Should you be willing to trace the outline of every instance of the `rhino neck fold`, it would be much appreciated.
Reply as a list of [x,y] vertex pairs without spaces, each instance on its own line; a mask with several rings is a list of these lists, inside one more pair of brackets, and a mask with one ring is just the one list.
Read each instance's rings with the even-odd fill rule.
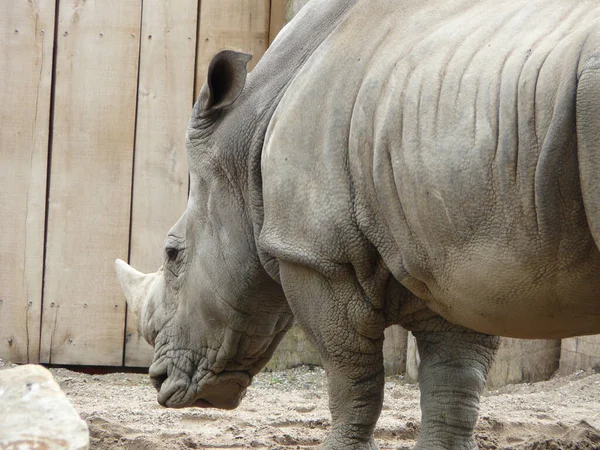
[[236,112],[232,114],[232,120],[241,121],[253,121],[253,134],[249,142],[244,167],[248,167],[247,182],[249,198],[248,207],[253,226],[255,244],[262,264],[269,275],[279,283],[279,269],[275,259],[261,250],[258,244],[258,239],[262,229],[264,215],[263,211],[261,157],[266,133],[272,117],[284,94],[298,72],[315,51],[342,22],[358,0],[331,0],[320,2],[316,1],[308,3],[290,23],[282,30],[253,71],[249,74],[244,91],[237,102]]

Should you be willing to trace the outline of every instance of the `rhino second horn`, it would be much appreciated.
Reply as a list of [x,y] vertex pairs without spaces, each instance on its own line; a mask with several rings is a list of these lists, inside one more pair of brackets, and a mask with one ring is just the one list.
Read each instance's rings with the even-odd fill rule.
[[143,305],[150,292],[151,285],[156,278],[157,274],[144,274],[138,271],[120,259],[116,259],[115,265],[117,276],[129,307],[138,320],[140,320]]

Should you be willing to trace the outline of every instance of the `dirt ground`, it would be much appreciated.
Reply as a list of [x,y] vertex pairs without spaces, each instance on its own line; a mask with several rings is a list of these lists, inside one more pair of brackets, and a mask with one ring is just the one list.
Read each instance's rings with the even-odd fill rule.
[[[91,449],[102,450],[134,449],[140,450],[255,448],[282,449],[306,449],[315,447],[322,441],[330,425],[324,372],[319,368],[301,367],[283,372],[262,373],[256,377],[241,406],[234,411],[191,408],[179,410],[165,409],[156,402],[156,394],[146,375],[131,373],[114,373],[102,375],[91,375],[56,367],[50,370],[91,429]],[[555,378],[546,382],[508,386],[496,391],[485,392],[480,417],[476,432],[480,449],[570,449],[600,449],[600,374],[581,372],[567,377]],[[405,383],[402,377],[388,377],[385,388],[385,403],[376,431],[376,439],[382,449],[408,449],[414,445],[420,422],[418,386]]]

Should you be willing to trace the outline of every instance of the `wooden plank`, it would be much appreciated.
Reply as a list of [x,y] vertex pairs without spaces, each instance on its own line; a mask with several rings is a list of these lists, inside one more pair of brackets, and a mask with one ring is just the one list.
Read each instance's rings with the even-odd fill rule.
[[[185,209],[188,191],[188,170],[185,149],[185,135],[193,100],[198,0],[173,0],[168,2],[145,2],[143,10],[136,135],[130,261],[135,268],[144,272],[155,272],[163,261],[163,244],[166,234]],[[149,366],[152,358],[152,349],[137,331],[137,321],[128,314],[125,353],[125,364],[129,366]]]
[[45,363],[111,365],[122,365],[125,319],[125,304],[114,270],[114,259],[126,255],[128,250],[132,167],[136,102],[139,37],[142,0],[61,0],[59,6],[52,157],[48,213],[47,247],[42,326],[41,360]]
[[19,363],[39,361],[39,348],[46,191],[46,179],[54,30],[54,0],[36,0],[32,1],[0,1],[0,146],[0,274],[0,357]]
[[205,81],[208,66],[213,55],[223,48],[245,51],[254,55],[248,66],[249,70],[253,68],[266,50],[269,40],[269,30],[270,0],[203,0],[201,4],[200,24],[197,53],[196,87],[195,98]]
[[270,13],[269,40],[269,45],[271,44],[279,32],[284,26],[287,22],[286,17],[286,7],[288,0],[271,0]]

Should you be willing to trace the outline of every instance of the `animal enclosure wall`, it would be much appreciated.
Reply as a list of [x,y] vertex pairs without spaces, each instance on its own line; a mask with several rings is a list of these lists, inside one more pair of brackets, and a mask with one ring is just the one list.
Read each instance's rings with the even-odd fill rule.
[[0,357],[17,362],[105,365],[148,365],[150,351],[130,320],[114,271],[114,258],[129,259],[139,270],[154,271],[161,263],[162,243],[166,233],[183,211],[187,200],[188,178],[184,141],[189,113],[204,78],[208,61],[217,50],[226,47],[253,52],[252,68],[283,24],[284,16],[276,12],[282,1],[271,0],[17,0],[0,2],[0,344]]
[[[150,348],[140,336],[128,312],[114,272],[114,258],[129,260],[139,271],[152,272],[161,264],[163,237],[186,207],[188,179],[184,141],[188,118],[213,53],[224,47],[248,51],[254,55],[250,68],[255,65],[286,21],[306,0],[13,0],[0,2],[0,357],[19,363],[30,362],[64,364],[148,366],[151,356]],[[563,341],[561,363],[570,371],[600,363],[600,345],[596,337]],[[386,330],[386,353],[390,372],[401,371],[415,359],[403,330],[396,328]],[[274,367],[319,361],[315,351],[294,331],[274,360]],[[524,363],[513,370],[506,355],[505,378],[524,373]],[[518,357],[525,360],[529,351],[520,346]]]

